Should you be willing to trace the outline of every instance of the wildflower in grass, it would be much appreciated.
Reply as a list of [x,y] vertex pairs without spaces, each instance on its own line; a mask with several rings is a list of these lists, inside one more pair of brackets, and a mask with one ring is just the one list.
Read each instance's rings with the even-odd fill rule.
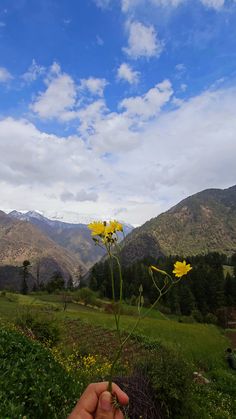
[[175,275],[176,277],[180,278],[188,273],[192,268],[190,264],[186,264],[186,263],[185,259],[183,262],[177,261],[174,265],[174,270],[172,271]]

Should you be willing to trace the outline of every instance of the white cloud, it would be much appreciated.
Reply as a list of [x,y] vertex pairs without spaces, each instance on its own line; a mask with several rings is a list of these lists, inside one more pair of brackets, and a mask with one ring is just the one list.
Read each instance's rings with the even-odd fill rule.
[[80,125],[79,130],[81,134],[85,135],[86,133],[90,134],[94,132],[96,124],[103,116],[107,110],[106,105],[104,100],[100,99],[88,105],[82,109],[78,112],[78,115],[80,119]]
[[98,197],[98,195],[94,192],[88,192],[83,189],[78,192],[74,193],[73,193],[69,191],[64,191],[61,195],[61,199],[63,202],[74,201],[82,202],[85,201],[93,201],[93,202],[97,201]]
[[98,78],[90,77],[87,79],[81,79],[81,86],[79,86],[83,89],[87,89],[90,93],[94,95],[103,96],[104,90],[106,86],[109,83],[103,78]]
[[139,77],[140,73],[137,71],[132,70],[131,66],[126,63],[122,63],[118,69],[117,72],[117,78],[120,80],[124,80],[131,84],[137,84],[139,81]]
[[104,78],[98,78],[90,77],[87,79],[80,79],[80,85],[76,85],[76,84],[70,75],[62,72],[59,63],[54,62],[50,68],[47,76],[44,81],[46,85],[46,90],[39,93],[30,106],[30,109],[42,119],[56,119],[62,122],[67,122],[74,119],[86,119],[82,121],[82,125],[86,125],[89,118],[91,119],[92,115],[96,120],[97,105],[104,102],[98,101],[87,106],[85,103],[92,99],[86,96],[88,93],[93,96],[103,97],[105,87],[109,84]]
[[201,3],[205,6],[209,8],[212,8],[216,10],[220,10],[224,5],[225,4],[225,0],[201,0]]
[[121,7],[123,12],[127,12],[131,10],[131,9],[135,7],[139,4],[142,3],[143,0],[121,0]]
[[176,7],[182,3],[186,1],[187,0],[121,0],[121,5],[122,11],[126,13],[130,12],[138,6],[141,5],[145,5],[146,8],[148,4],[149,5],[150,5],[162,7]]
[[104,41],[98,34],[96,37],[96,41],[99,46],[103,46],[104,45]]
[[186,85],[188,84],[183,83],[180,85],[180,89],[184,92],[186,91],[188,86]]
[[56,63],[54,63],[51,68],[48,77],[45,81],[47,88],[45,92],[41,92],[36,98],[30,107],[40,118],[47,119],[56,118],[63,121],[67,121],[76,117],[76,112],[74,111],[74,107],[76,102],[77,88],[73,80],[69,75],[65,73],[61,73],[60,66]]
[[50,68],[49,74],[49,78],[52,74],[55,75],[59,75],[61,73],[61,69],[60,65],[56,62],[53,62],[53,63]]
[[131,97],[123,100],[120,105],[121,108],[125,108],[128,115],[131,116],[141,118],[142,120],[146,120],[155,116],[159,113],[163,105],[165,105],[170,99],[173,93],[171,84],[169,80],[164,80],[163,82],[158,84],[153,88],[152,88],[146,93],[142,96]]
[[124,153],[134,149],[139,146],[141,138],[139,134],[132,129],[132,125],[136,122],[126,114],[122,113],[111,112],[98,116],[92,127],[88,133],[87,131],[87,140],[90,145],[98,155],[101,155],[109,153],[111,154],[111,162],[114,154],[115,161],[118,155],[120,156]]
[[104,9],[108,8],[111,2],[111,0],[94,0],[94,1],[98,8],[99,7],[101,8]]
[[[80,110],[79,114],[82,124],[83,141],[79,135],[63,137],[44,133],[27,121],[8,118],[0,120],[0,194],[6,208],[27,209],[37,208],[46,214],[55,211],[62,216],[68,213],[96,214],[97,218],[114,217],[119,208],[119,218],[134,224],[139,224],[165,210],[188,195],[209,187],[225,187],[235,184],[235,165],[236,145],[235,141],[236,123],[235,115],[236,101],[236,88],[227,89],[216,87],[186,101],[180,102],[178,108],[162,111],[161,107],[173,99],[171,83],[167,80],[157,85],[141,96],[126,99],[124,110],[117,112],[112,112],[107,109],[104,99],[100,99]],[[49,77],[51,82],[62,75],[58,71]]]
[[172,7],[176,7],[180,5],[182,3],[186,1],[187,0],[149,0],[151,3],[158,6],[167,7],[171,6]]
[[26,72],[22,75],[22,79],[27,83],[30,83],[34,81],[39,77],[45,73],[45,67],[41,66],[37,64],[35,59],[33,59],[31,64]]
[[[175,8],[182,4],[186,2],[188,0],[121,0],[121,8],[124,13],[132,13],[138,6],[142,6],[146,8],[148,6],[153,6],[167,8],[171,8],[169,7]],[[216,10],[221,10],[225,3],[225,0],[200,0],[201,3],[208,8],[212,8]],[[190,2],[190,6],[191,8],[191,4]]]
[[79,115],[81,123],[79,130],[80,134],[86,139],[89,146],[101,155],[104,153],[115,153],[122,156],[122,153],[132,150],[138,147],[142,138],[139,133],[140,129],[144,129],[145,124],[152,118],[158,115],[163,105],[168,102],[173,92],[172,91],[171,83],[167,80],[158,84],[143,95],[124,99],[120,104],[121,112],[109,112],[103,99],[96,101],[79,111]]
[[182,73],[186,71],[186,68],[184,64],[182,63],[180,63],[175,66],[175,67],[177,71]]
[[0,83],[4,83],[9,81],[13,78],[9,71],[5,68],[4,67],[0,67]]
[[[7,118],[0,121],[0,154],[1,158],[0,173],[0,177],[1,181],[13,185],[23,185],[37,191],[37,186],[42,187],[46,190],[49,188],[51,194],[61,194],[67,189],[73,188],[72,192],[78,197],[82,198],[82,191],[88,191],[90,182],[96,186],[96,181],[97,171],[101,172],[97,158],[78,136],[59,137],[55,135],[50,135],[37,129],[34,125],[26,120],[16,120],[12,118]],[[11,152],[17,149],[17,153]],[[93,161],[93,165],[89,164]]]
[[124,48],[124,51],[132,58],[136,59],[140,57],[146,57],[148,58],[154,56],[159,57],[164,47],[163,42],[159,40],[156,32],[154,26],[151,25],[147,26],[143,25],[142,23],[137,21],[133,21],[128,24],[129,35],[128,42],[128,47]]

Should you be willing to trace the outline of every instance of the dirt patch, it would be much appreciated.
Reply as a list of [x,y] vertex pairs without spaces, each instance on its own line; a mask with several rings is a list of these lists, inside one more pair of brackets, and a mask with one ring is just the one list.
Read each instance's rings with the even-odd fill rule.
[[[83,351],[92,354],[97,354],[112,361],[118,345],[118,338],[115,332],[99,326],[93,326],[80,320],[68,320],[64,322],[66,331],[65,341],[66,345],[73,347],[75,344]],[[129,339],[123,351],[121,358],[121,362],[125,364],[132,364],[139,359],[145,359],[146,357],[150,358],[152,350],[147,350],[142,343],[134,339]]]

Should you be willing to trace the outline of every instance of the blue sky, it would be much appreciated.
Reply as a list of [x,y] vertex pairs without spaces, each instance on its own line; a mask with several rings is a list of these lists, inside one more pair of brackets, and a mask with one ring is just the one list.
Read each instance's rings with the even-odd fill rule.
[[2,199],[2,209],[39,210],[48,215],[70,221],[83,220],[84,216],[99,218],[115,217],[137,225],[157,215],[190,194],[211,187],[223,188],[235,184],[236,84],[236,2],[232,0],[85,0],[53,0],[20,0],[11,2],[2,0],[0,7],[0,188]]

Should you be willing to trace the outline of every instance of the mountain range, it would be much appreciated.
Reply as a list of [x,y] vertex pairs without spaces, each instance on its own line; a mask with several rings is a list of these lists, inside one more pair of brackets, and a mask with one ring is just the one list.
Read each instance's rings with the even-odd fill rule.
[[[216,251],[230,255],[236,252],[236,185],[226,189],[208,189],[193,195],[183,200],[172,208],[147,222],[140,227],[133,229],[130,225],[124,226],[126,236],[122,243],[121,252],[123,264],[129,264],[149,256],[156,258],[160,255],[178,255],[182,257]],[[50,220],[35,211],[24,213],[13,211],[7,215],[0,210],[0,289],[9,286],[19,290],[20,284],[19,267],[24,260],[29,260],[32,266],[30,271],[32,283],[39,274],[42,281],[48,281],[55,271],[60,271],[67,280],[70,276],[74,278],[88,271],[94,263],[98,262],[104,255],[104,250],[94,244],[88,227],[84,224],[75,224],[54,220]]]

